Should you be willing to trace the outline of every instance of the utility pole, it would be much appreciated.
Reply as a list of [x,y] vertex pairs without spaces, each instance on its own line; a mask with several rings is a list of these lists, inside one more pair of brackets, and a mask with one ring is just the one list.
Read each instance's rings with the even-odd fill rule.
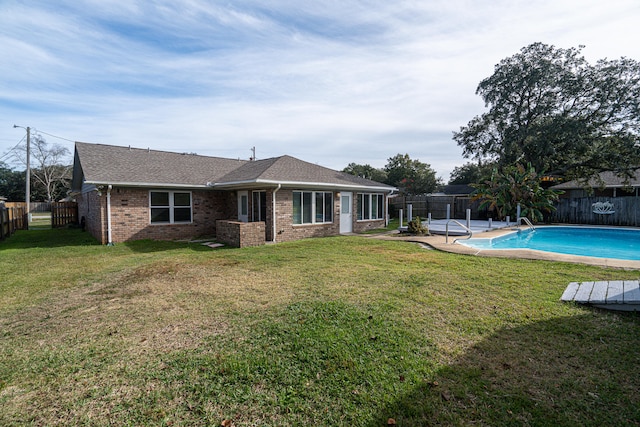
[[18,126],[14,124],[13,127],[16,128],[20,127],[21,128],[26,129],[27,134],[26,141],[27,144],[26,149],[26,178],[25,176],[26,186],[25,194],[27,225],[26,223],[27,230],[31,221],[30,204],[30,127],[26,127]]
[[255,146],[251,148],[252,154],[251,161],[255,161],[256,159],[256,150]]

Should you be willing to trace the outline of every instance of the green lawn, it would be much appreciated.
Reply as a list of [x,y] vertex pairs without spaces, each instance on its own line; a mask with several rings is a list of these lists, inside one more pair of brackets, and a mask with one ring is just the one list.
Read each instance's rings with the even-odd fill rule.
[[244,249],[210,249],[197,244],[146,241],[102,247],[80,229],[21,231],[0,244],[0,425],[137,425],[210,426],[299,425],[384,426],[391,417],[401,426],[427,425],[556,426],[640,425],[640,322],[637,314],[608,312],[558,302],[569,281],[639,278],[638,272],[547,262],[464,256],[423,249],[413,244],[360,237],[323,238]]

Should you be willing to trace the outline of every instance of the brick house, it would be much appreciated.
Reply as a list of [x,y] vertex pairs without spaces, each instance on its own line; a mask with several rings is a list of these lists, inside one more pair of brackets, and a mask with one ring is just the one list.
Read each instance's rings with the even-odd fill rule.
[[78,142],[75,147],[72,187],[84,228],[104,244],[143,239],[167,240],[190,239],[205,236],[239,247],[294,240],[310,237],[330,236],[383,227],[386,222],[388,196],[396,189],[390,186],[329,169],[288,156],[250,161]]

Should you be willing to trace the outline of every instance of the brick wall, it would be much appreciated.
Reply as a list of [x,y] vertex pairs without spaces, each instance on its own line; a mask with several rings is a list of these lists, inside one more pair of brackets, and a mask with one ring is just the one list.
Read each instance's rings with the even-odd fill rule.
[[293,225],[293,191],[282,189],[276,193],[276,242],[291,241],[305,238],[316,237],[323,237],[337,235],[339,234],[339,198],[334,192],[333,197],[333,222],[329,224],[315,224]]
[[353,233],[359,233],[374,229],[385,228],[385,220],[383,219],[381,220],[372,220],[358,221],[354,221],[353,226]]
[[240,221],[218,220],[216,223],[216,229],[217,231],[216,240],[231,246],[240,248],[263,245],[265,244],[265,222],[249,222],[245,223]]
[[[230,220],[237,223],[237,193],[229,191],[197,190],[192,191],[193,224],[150,224],[149,201],[149,189],[116,187],[111,190],[112,239],[114,243],[141,239],[168,240],[188,239],[203,236],[216,236],[219,232],[216,224],[218,220]],[[339,235],[340,202],[339,193],[333,193],[333,222],[329,224],[317,224],[293,225],[293,190],[280,189],[276,194],[276,217],[275,238],[277,242],[290,241],[306,238]],[[103,244],[108,243],[106,209],[106,188],[99,193],[94,191],[83,194],[77,198],[80,217],[85,217],[86,229]],[[357,221],[353,218],[353,232],[360,232],[384,226],[384,220],[368,221]],[[273,240],[273,222],[248,224],[261,224],[261,242]],[[266,190],[266,217],[271,220],[273,216],[272,198],[273,190]],[[257,242],[239,242],[238,245],[253,245]],[[250,191],[249,203],[250,213],[252,200]],[[355,211],[355,196],[353,200]]]
[[[189,224],[150,224],[149,189],[143,189],[120,187],[114,187],[111,191],[111,211],[112,239],[113,243],[143,239],[164,240],[171,240],[188,239],[204,236],[214,236],[216,232],[216,220],[221,219],[227,219],[237,216],[235,195],[228,192],[205,190],[192,190],[192,208],[193,222]],[[106,189],[102,189],[100,196],[96,191],[84,194],[78,198],[80,217],[85,216],[88,231],[104,244],[108,243],[108,237],[106,211]]]
[[76,200],[78,204],[78,214],[81,224],[84,217],[85,230],[95,237],[101,244],[107,244],[106,211],[106,197],[101,197],[98,191],[91,191],[77,196]]
[[[145,189],[119,188],[114,188],[111,193],[112,237],[114,242],[145,239],[162,240],[169,240],[188,239],[203,236],[212,236],[216,234],[216,220],[229,218],[229,193],[225,192],[206,190],[198,190],[192,191],[192,208],[193,222],[188,224],[151,224],[149,209],[149,191]],[[235,206],[232,202],[230,206]]]

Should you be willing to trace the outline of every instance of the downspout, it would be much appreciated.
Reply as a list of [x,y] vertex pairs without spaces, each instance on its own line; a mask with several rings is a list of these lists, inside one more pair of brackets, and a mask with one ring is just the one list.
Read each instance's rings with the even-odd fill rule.
[[276,233],[277,235],[276,219],[277,215],[276,214],[276,194],[281,188],[281,184],[278,184],[277,188],[272,192],[272,228],[273,226],[272,233],[272,243],[276,243]]
[[107,189],[107,225],[108,241],[107,246],[113,246],[112,237],[112,233],[111,210],[111,195],[112,185],[110,184]]
[[385,223],[385,227],[389,225],[390,221],[389,206],[389,201],[390,197],[394,192],[394,190],[391,190],[390,192],[385,195],[386,205]]
[[388,193],[384,196],[385,198],[385,226],[386,228],[389,224],[389,195],[392,193]]

